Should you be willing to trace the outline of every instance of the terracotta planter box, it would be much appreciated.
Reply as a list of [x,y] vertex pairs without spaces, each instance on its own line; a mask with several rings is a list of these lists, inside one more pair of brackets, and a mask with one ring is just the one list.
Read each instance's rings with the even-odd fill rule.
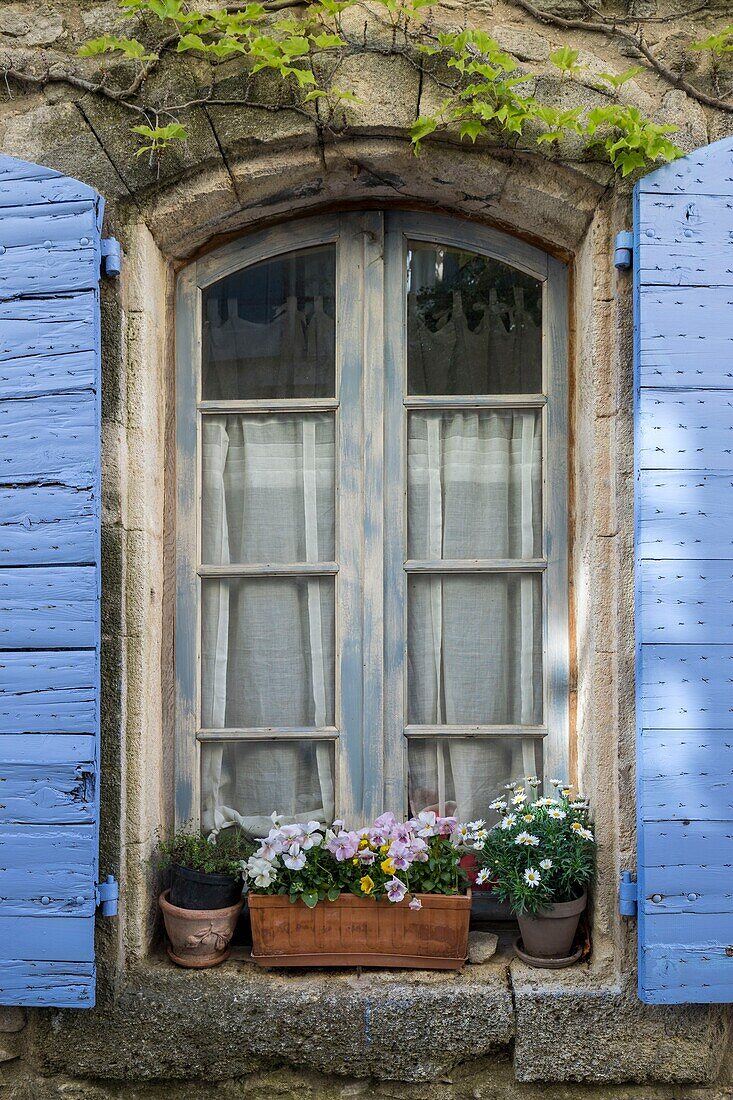
[[335,902],[322,901],[311,910],[300,900],[293,904],[287,896],[248,895],[253,944],[252,956],[259,965],[268,967],[343,966],[405,967],[427,969],[460,969],[466,960],[471,901],[470,891],[466,896],[418,895],[423,907],[417,911],[409,909],[407,898],[399,904],[342,894]]

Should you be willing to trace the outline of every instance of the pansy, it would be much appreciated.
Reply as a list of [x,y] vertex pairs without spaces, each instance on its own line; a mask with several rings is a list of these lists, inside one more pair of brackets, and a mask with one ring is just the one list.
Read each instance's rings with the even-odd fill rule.
[[360,880],[360,889],[365,895],[369,895],[373,891],[374,887],[374,882],[369,875],[363,876]]
[[306,860],[306,854],[300,850],[299,845],[292,845],[288,853],[283,855],[283,864],[291,870],[300,870],[305,866]]
[[356,862],[360,863],[365,866],[370,866],[376,861],[376,854],[368,848],[365,849],[360,849],[357,853]]
[[401,841],[395,839],[388,849],[388,854],[396,870],[407,870],[413,861],[413,855],[408,845]]
[[409,903],[408,908],[414,911],[420,910],[422,908],[422,904],[421,900],[414,895]]
[[380,868],[385,874],[394,875],[395,870],[395,866],[391,858],[387,857],[380,864]]
[[524,872],[524,881],[533,888],[538,886],[541,881],[541,877],[538,871],[532,868],[527,868]]
[[514,843],[518,845],[531,846],[538,846],[540,842],[539,838],[525,831],[521,831],[515,838]]
[[353,832],[342,832],[327,841],[326,847],[334,856],[338,862],[353,858],[357,853],[359,842],[359,835]]
[[437,820],[437,814],[433,811],[420,811],[413,823],[419,837],[431,837],[435,835]]
[[394,903],[401,902],[404,898],[407,892],[407,888],[403,882],[396,878],[392,878],[386,885],[386,893],[389,901]]

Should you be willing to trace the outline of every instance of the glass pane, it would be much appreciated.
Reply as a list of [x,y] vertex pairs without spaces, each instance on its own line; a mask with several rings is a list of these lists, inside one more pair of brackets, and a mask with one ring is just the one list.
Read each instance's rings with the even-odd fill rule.
[[229,415],[204,415],[202,434],[202,561],[206,564],[332,561],[335,556],[334,438],[335,434],[333,414],[299,415]]
[[205,833],[232,821],[238,822],[252,837],[264,837],[272,826],[270,815],[277,811],[290,821],[318,821],[329,824],[334,820],[333,742],[302,741],[251,741],[202,743],[201,766],[203,814],[202,827]]
[[414,559],[533,558],[542,553],[541,520],[541,415],[539,410],[513,411],[488,410],[477,412],[412,412],[408,421],[408,557]]
[[413,724],[540,724],[542,717],[542,656],[541,579],[538,574],[411,575],[408,584],[408,723]]
[[246,268],[225,278],[203,292],[203,360],[202,395],[204,399],[255,399],[335,396],[335,245],[330,245],[296,252]]
[[470,395],[542,392],[542,289],[539,281],[495,259],[460,250],[411,241],[407,254],[408,394]]
[[202,727],[209,728],[320,726],[334,725],[334,577],[202,579]]
[[410,813],[415,814],[424,809],[431,809],[441,814],[454,814],[462,821],[482,818],[492,823],[498,818],[488,807],[494,799],[505,794],[504,785],[522,776],[542,775],[541,740],[521,737],[508,737],[481,739],[456,737],[414,738],[408,740],[408,792]]

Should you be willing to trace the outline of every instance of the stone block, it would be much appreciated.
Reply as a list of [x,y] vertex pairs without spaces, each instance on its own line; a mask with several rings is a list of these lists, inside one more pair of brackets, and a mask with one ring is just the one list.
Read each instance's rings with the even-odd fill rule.
[[20,1032],[25,1028],[27,1021],[27,1015],[25,1009],[18,1007],[0,1007],[0,1034],[12,1034]]
[[41,4],[11,3],[0,6],[0,34],[21,40],[24,46],[45,46],[55,42],[64,35],[64,26],[62,17],[58,12],[50,10]]
[[644,1006],[632,991],[619,988],[603,988],[594,983],[586,968],[578,967],[548,976],[514,960],[510,968],[516,1008],[515,1074],[518,1081],[578,1081],[601,1084],[614,1082],[707,1084],[715,1080],[721,1066],[727,1034],[726,1010],[718,1006]]
[[550,51],[550,46],[546,38],[530,28],[514,26],[500,25],[492,28],[492,33],[501,47],[520,61],[542,62],[548,59]]

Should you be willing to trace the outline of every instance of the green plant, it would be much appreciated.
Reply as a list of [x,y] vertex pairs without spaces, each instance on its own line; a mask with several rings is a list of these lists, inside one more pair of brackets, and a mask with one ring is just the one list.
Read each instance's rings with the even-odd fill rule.
[[532,777],[509,785],[507,798],[497,799],[490,808],[500,814],[500,820],[489,832],[482,849],[476,857],[481,870],[477,883],[491,882],[495,894],[500,900],[509,901],[513,912],[533,915],[555,903],[569,901],[579,897],[592,879],[595,866],[595,841],[589,822],[588,803],[580,797],[574,798],[570,789],[555,781],[559,797],[537,797],[539,781]]
[[[370,50],[366,38],[359,42],[345,30],[343,13],[361,0],[314,0],[292,14],[282,15],[282,8],[296,6],[288,0],[272,0],[230,8],[197,10],[180,0],[118,0],[124,14],[145,17],[142,39],[104,35],[87,43],[80,52],[84,56],[115,56],[138,68],[130,87],[137,96],[152,69],[170,53],[193,53],[215,64],[237,56],[248,62],[247,86],[241,98],[217,99],[212,88],[184,104],[140,104],[133,96],[113,96],[145,120],[131,129],[142,139],[139,151],[153,157],[188,139],[185,112],[205,104],[277,108],[250,97],[249,78],[266,69],[296,92],[284,106],[310,117],[320,134],[342,132],[348,128],[348,108],[359,100],[351,90],[341,87],[337,79],[343,58]],[[421,115],[411,127],[411,141],[416,154],[427,137],[440,131],[453,131],[466,140],[506,138],[517,144],[555,145],[566,136],[581,137],[587,149],[599,151],[622,176],[656,161],[673,159],[682,152],[668,137],[676,127],[655,125],[635,107],[615,103],[588,113],[581,108],[561,109],[526,90],[535,73],[520,69],[515,59],[482,29],[434,32],[425,17],[436,0],[374,0],[372,14],[382,12],[393,43],[385,52],[402,55],[447,92],[436,110]],[[551,53],[549,62],[570,80],[587,67],[579,62],[579,51],[566,45]],[[602,73],[601,86],[613,97],[642,69],[637,66],[618,74]],[[448,82],[439,75],[446,69],[453,76]]]
[[193,832],[180,831],[167,839],[159,839],[157,847],[157,862],[160,869],[164,870],[175,864],[191,870],[211,874],[223,874],[238,878],[242,875],[242,862],[252,854],[255,846],[237,826],[231,826],[207,837]]

